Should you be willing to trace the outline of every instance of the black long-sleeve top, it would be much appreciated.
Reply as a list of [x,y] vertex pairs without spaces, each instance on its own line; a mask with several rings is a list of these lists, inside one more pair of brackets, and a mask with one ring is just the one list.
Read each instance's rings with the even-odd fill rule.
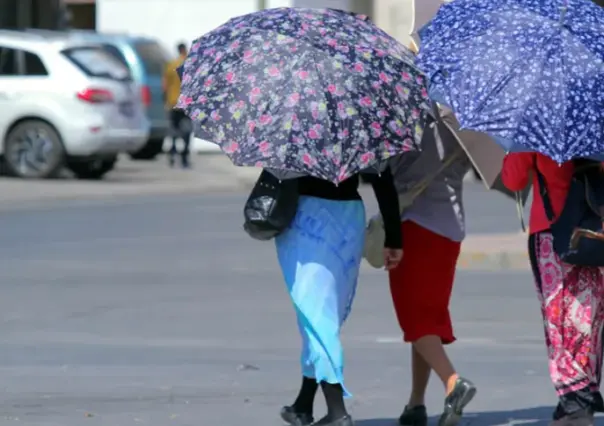
[[[385,171],[379,174],[369,174],[365,175],[367,179],[372,185],[384,223],[385,237],[385,247],[396,249],[402,248],[402,239],[400,221],[400,213],[398,201],[398,197],[393,178],[389,167]],[[325,180],[307,176],[299,178],[299,194],[303,195],[332,200],[362,200],[358,191],[359,183],[359,173],[342,182],[338,186]]]

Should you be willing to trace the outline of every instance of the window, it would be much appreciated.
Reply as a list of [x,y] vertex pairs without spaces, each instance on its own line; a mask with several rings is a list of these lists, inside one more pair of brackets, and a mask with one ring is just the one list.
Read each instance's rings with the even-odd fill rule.
[[110,44],[103,44],[103,48],[126,66],[128,66],[127,60],[126,59],[122,52],[115,46]]
[[88,76],[92,77],[113,79],[122,81],[131,80],[131,76],[129,68],[125,66],[122,62],[104,48],[100,47],[81,47],[64,50],[63,54],[75,65]]
[[136,42],[133,47],[141,60],[147,73],[151,75],[163,75],[165,67],[168,61],[168,55],[158,43],[154,42]]
[[24,64],[25,68],[23,74],[29,76],[45,76],[49,74],[41,59],[37,55],[30,52],[24,52]]
[[12,76],[19,75],[16,58],[17,58],[16,51],[13,49],[0,46],[0,76]]

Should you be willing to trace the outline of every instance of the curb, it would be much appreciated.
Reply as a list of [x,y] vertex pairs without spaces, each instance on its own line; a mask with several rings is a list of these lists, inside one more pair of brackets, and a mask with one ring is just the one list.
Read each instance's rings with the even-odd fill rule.
[[[526,245],[527,234],[521,233],[515,233],[513,234],[480,234],[468,235],[462,246],[460,255],[458,259],[457,269],[461,270],[498,272],[507,271],[530,271],[530,263]],[[375,270],[367,262],[363,262],[363,268],[367,270]]]
[[[487,253],[475,251],[462,251],[458,259],[457,270],[468,271],[503,272],[504,271],[530,271],[530,265],[527,253],[517,252],[505,252]],[[372,267],[364,260],[362,263],[362,269],[368,271],[377,271]]]
[[527,252],[515,251],[503,251],[491,253],[487,253],[478,251],[464,251],[463,248],[458,261],[458,269],[463,270],[503,271],[509,270],[524,271],[530,270],[529,256]]
[[528,236],[523,231],[518,233],[496,234],[474,234],[468,235],[462,246],[462,250],[458,262],[459,269],[480,270],[495,270],[499,271],[508,270],[530,270],[530,264],[527,249],[527,240]]

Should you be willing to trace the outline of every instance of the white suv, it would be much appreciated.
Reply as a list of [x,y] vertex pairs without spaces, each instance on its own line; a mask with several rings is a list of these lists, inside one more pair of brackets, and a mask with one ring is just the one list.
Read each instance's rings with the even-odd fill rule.
[[150,125],[145,115],[142,100],[127,68],[97,45],[73,40],[60,35],[52,36],[0,30],[0,153],[10,173],[23,178],[46,178],[56,176],[65,165],[79,178],[99,179],[114,167],[118,153],[135,151],[145,144],[149,135]]

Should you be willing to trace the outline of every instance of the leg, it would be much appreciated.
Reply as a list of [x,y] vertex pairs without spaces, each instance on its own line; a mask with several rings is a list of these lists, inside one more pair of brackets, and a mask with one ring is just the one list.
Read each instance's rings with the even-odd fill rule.
[[413,348],[424,361],[427,366],[435,371],[443,383],[447,394],[451,392],[458,376],[453,366],[446,353],[440,336],[432,335],[426,335],[413,342]]
[[290,406],[283,406],[281,412],[281,418],[287,423],[294,426],[303,426],[311,424],[314,420],[313,415],[313,410],[314,400],[318,386],[315,378],[311,377],[303,376],[302,381],[301,388],[295,402]]
[[559,402],[553,416],[555,425],[580,425],[593,423],[593,410],[594,394],[591,389],[597,382],[597,373],[590,368],[593,312],[589,302],[595,300],[586,293],[590,291],[585,279],[589,276],[584,274],[585,268],[574,267],[561,262],[553,250],[553,239],[550,233],[539,233],[529,237],[529,254],[544,323],[545,341],[547,347],[550,376],[559,397]]
[[413,345],[412,347],[412,388],[409,401],[399,419],[399,425],[404,426],[427,426],[428,420],[427,412],[425,404],[425,394],[431,372],[431,367]]
[[190,119],[183,113],[180,122],[180,127],[182,134],[182,138],[184,143],[183,148],[181,152],[181,163],[184,168],[188,168],[190,165],[189,159],[190,149],[190,143],[192,135],[191,130],[192,123]]
[[427,363],[422,355],[417,350],[415,346],[412,346],[412,388],[410,398],[407,407],[424,406],[425,394],[428,384],[431,372],[430,364]]
[[170,112],[170,121],[173,133],[172,138],[172,143],[168,155],[170,167],[174,165],[176,154],[177,156],[177,147],[178,133],[177,128],[178,130],[178,124],[179,120],[178,111],[172,110]]
[[[310,356],[310,343],[304,331],[298,314],[297,321],[299,330],[302,337],[302,348],[300,361],[302,366],[302,374],[303,378],[300,390],[295,401],[291,406],[283,408],[282,417],[284,417],[284,411],[294,415],[302,420],[306,417],[311,423],[313,419],[313,413],[314,399],[318,388],[318,384],[316,380],[312,366],[309,362]],[[287,421],[291,424],[293,422]]]
[[[425,388],[430,369],[435,371],[443,383],[447,397],[445,401],[445,414],[441,419],[441,424],[451,425],[459,421],[462,409],[475,395],[475,387],[469,381],[459,378],[446,353],[443,345],[455,341],[448,307],[454,279],[457,260],[460,250],[460,244],[432,232],[412,222],[407,221],[402,224],[405,237],[403,250],[404,254],[402,262],[390,275],[390,285],[396,314],[406,341],[411,342],[417,358],[423,359],[423,363],[416,362],[414,369],[415,380],[410,402],[423,401],[425,394]],[[413,423],[417,425],[420,420],[418,415]],[[438,259],[438,265],[434,265],[434,259]]]

